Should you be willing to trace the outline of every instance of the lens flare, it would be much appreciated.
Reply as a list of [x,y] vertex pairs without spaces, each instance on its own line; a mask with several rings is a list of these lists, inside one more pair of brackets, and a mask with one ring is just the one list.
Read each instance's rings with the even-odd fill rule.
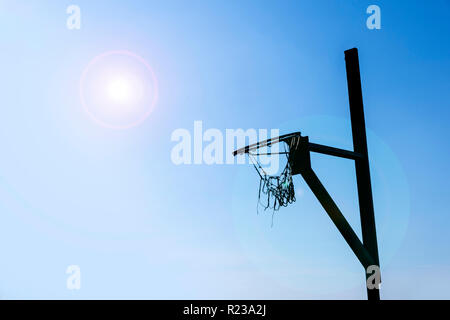
[[142,58],[128,51],[111,51],[102,54],[94,58],[88,65],[84,71],[80,80],[80,98],[85,111],[95,122],[105,127],[117,129],[124,129],[136,126],[142,123],[150,114],[153,110],[157,100],[158,94],[158,88],[156,78],[150,65]]
[[122,104],[124,104],[129,103],[133,96],[132,88],[130,84],[126,79],[122,78],[115,78],[110,81],[107,87],[107,93],[110,99],[115,102]]

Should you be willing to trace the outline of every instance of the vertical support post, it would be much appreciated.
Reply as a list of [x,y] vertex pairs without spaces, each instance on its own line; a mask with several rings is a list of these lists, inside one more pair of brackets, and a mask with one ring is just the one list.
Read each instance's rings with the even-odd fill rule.
[[[358,52],[356,48],[345,51],[346,70],[350,110],[354,152],[361,154],[362,158],[355,160],[355,164],[358,194],[363,243],[366,248],[374,260],[376,265],[379,267],[379,261],[375,221],[371,184],[367,143],[362,94],[359,64]],[[367,289],[369,300],[380,300],[379,289]],[[366,272],[366,279],[369,277]]]

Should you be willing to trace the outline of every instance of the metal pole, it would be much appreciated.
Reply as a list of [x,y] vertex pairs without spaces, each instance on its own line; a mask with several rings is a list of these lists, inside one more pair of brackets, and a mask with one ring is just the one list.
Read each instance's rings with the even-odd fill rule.
[[[379,261],[375,221],[372,193],[369,164],[363,104],[358,53],[357,49],[355,48],[345,51],[345,55],[347,78],[349,100],[354,151],[363,157],[355,159],[355,164],[358,194],[363,243],[373,258],[376,266],[379,266]],[[369,300],[380,300],[379,289],[367,289]],[[366,273],[366,280],[368,276]]]

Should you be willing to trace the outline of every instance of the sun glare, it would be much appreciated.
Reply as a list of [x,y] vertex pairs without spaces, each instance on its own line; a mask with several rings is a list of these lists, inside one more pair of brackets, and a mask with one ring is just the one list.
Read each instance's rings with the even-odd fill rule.
[[110,80],[107,86],[107,92],[108,98],[117,103],[124,104],[128,103],[132,100],[133,94],[133,90],[131,85],[127,79],[120,77]]
[[156,78],[151,68],[144,59],[130,52],[124,51],[110,51],[95,57],[88,65],[83,72],[80,82],[80,95],[83,107],[90,116],[98,123],[106,127],[120,129],[125,129],[139,124],[144,121],[154,108],[158,94]]
[[107,81],[106,86],[106,94],[107,98],[110,102],[114,104],[125,105],[131,106],[139,101],[143,94],[142,89],[142,83],[139,79],[128,76],[123,76],[119,76],[113,77]]

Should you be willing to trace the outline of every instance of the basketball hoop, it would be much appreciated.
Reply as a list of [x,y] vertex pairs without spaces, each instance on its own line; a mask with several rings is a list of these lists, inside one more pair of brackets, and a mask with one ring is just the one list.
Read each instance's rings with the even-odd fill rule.
[[[358,53],[357,48],[345,51],[347,78],[354,151],[346,150],[320,144],[310,143],[307,136],[302,136],[297,132],[256,143],[234,151],[233,156],[248,153],[260,177],[258,201],[259,206],[262,194],[267,196],[267,202],[263,204],[265,209],[271,208],[275,211],[296,201],[292,176],[300,174],[320,203],[364,268],[366,273],[366,280],[370,277],[367,271],[369,267],[379,267],[379,262],[375,222],[369,164],[361,84]],[[363,243],[358,237],[314,171],[311,165],[310,152],[319,153],[355,161],[355,166]],[[286,166],[279,175],[268,175],[259,162],[257,156],[262,154],[252,152],[263,147],[269,147],[269,155],[271,144],[285,142],[285,151],[277,154],[285,154],[287,158]],[[368,296],[369,300],[380,300],[379,287],[371,288],[367,287]]]
[[[260,178],[257,207],[257,213],[261,205],[265,210],[272,209],[274,213],[282,207],[286,207],[296,201],[293,180],[292,178],[293,174],[291,162],[291,151],[296,149],[301,136],[299,132],[293,133],[259,142],[237,150],[233,152],[234,156],[241,154],[248,154],[249,158],[258,174]],[[260,162],[259,157],[268,155],[284,155],[286,158],[286,164],[283,169],[279,174],[268,174]],[[283,152],[272,152],[271,147],[273,144],[283,142]],[[259,150],[263,148],[268,148],[267,152],[262,153]]]

